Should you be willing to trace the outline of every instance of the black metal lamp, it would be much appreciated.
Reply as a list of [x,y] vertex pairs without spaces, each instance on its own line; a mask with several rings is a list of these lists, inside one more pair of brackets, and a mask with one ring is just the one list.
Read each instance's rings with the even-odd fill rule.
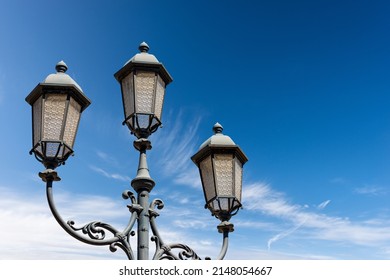
[[242,180],[242,176],[243,166],[248,160],[246,156],[243,152],[232,140],[229,136],[222,134],[223,128],[218,122],[213,128],[215,134],[202,144],[199,150],[191,159],[198,166],[201,178],[206,203],[205,207],[209,209],[213,215],[222,221],[228,221],[232,216],[236,214],[241,206]]
[[173,80],[170,75],[162,64],[158,61],[154,55],[148,53],[149,47],[144,41],[139,47],[140,52],[128,61],[114,76],[121,85],[122,97],[125,119],[123,123],[127,125],[132,133],[138,138],[148,138],[152,133],[156,131],[161,124],[161,118],[166,86]]
[[66,74],[67,66],[62,60],[56,66],[57,73],[49,75],[43,82],[38,84],[26,98],[26,100],[32,107],[32,121],[33,147],[29,154],[34,153],[37,159],[44,164],[47,169],[54,169],[60,165],[65,163],[69,156],[73,154],[73,147],[82,111],[92,103],[84,94],[80,87],[70,76]]

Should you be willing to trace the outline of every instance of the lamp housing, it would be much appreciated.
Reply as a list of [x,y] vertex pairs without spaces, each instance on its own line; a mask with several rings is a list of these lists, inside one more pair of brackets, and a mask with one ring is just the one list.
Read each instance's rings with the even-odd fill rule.
[[25,99],[32,107],[32,149],[29,154],[34,153],[35,157],[49,169],[54,169],[60,165],[65,163],[69,156],[73,154],[73,148],[82,111],[86,109],[90,104],[90,100],[86,97],[80,87],[66,72],[68,68],[62,60],[56,66],[57,73],[49,75],[43,82],[38,84]]
[[198,167],[200,174],[206,203],[205,208],[209,209],[213,215],[222,221],[229,221],[231,216],[235,215],[242,206],[241,202],[242,190],[242,182],[243,166],[248,160],[246,156],[243,152],[233,141],[229,136],[222,134],[223,128],[218,122],[213,128],[215,134],[202,144],[198,152],[191,158]]
[[132,58],[118,71],[114,75],[121,86],[122,97],[124,113],[124,119],[123,124],[127,125],[129,129],[138,139],[143,138],[147,138],[161,126],[161,119],[166,86],[172,81],[172,78],[163,65],[158,61],[154,55],[148,53],[150,47],[144,42],[139,45],[140,52]]

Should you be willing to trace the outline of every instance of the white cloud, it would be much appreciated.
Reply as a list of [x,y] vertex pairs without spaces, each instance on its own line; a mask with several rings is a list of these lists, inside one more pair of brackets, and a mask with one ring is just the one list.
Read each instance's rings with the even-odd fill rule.
[[357,194],[366,195],[371,195],[373,196],[385,194],[388,192],[383,188],[375,186],[364,186],[366,187],[356,188],[355,191]]
[[306,221],[302,221],[301,223],[289,229],[278,234],[274,236],[270,239],[269,239],[267,244],[268,250],[271,250],[271,245],[275,242],[292,234],[296,231],[303,226]]
[[[0,188],[0,221],[3,228],[0,232],[0,259],[107,259],[115,258],[123,259],[124,254],[118,254],[115,256],[106,248],[89,246],[74,239],[64,232],[52,216],[46,202],[44,193],[40,190],[39,195],[29,195],[28,199],[12,190],[7,188]],[[66,199],[67,195],[59,195],[55,198],[58,202],[58,208],[63,210],[64,217],[70,217],[78,211],[76,221],[88,220],[86,211],[83,208],[91,207],[89,214],[98,208],[100,213],[105,213],[102,218],[116,218],[117,214],[114,215],[113,204],[100,200],[93,200],[97,198],[93,196],[92,201],[86,201],[84,197],[74,197],[71,203]]]
[[131,178],[127,176],[121,175],[117,173],[112,173],[108,172],[105,170],[101,168],[91,165],[90,164],[90,169],[108,178],[117,180],[126,182],[130,182],[131,180]]
[[325,209],[331,201],[332,200],[327,200],[323,202],[318,205],[317,208],[321,210]]
[[[298,205],[290,203],[283,194],[274,190],[267,184],[255,183],[244,188],[243,196],[248,209],[254,211],[259,211],[265,215],[284,220],[288,224],[292,224],[291,229],[287,230],[274,238],[273,242],[293,233],[300,228],[308,229],[305,233],[300,235],[301,238],[341,242],[340,241],[355,245],[372,246],[378,246],[382,244],[388,244],[390,240],[390,226],[389,222],[374,225],[365,223],[364,221],[351,221],[347,218],[343,217],[336,217],[325,215]],[[326,201],[320,204],[323,208],[330,203]]]
[[[126,259],[125,255],[120,249],[114,253],[110,252],[108,246],[92,246],[81,242],[68,235],[57,223],[52,215],[46,202],[43,188],[34,195],[29,195],[27,200],[25,196],[17,194],[17,188],[6,187],[0,187],[0,221],[3,227],[0,233],[0,259],[40,259],[44,260],[55,259],[61,260],[66,259]],[[74,220],[79,228],[86,223],[97,220],[109,223],[120,231],[125,227],[130,214],[125,205],[128,201],[118,201],[105,197],[93,195],[81,195],[55,190],[54,197],[59,212],[65,221]],[[219,252],[219,246],[209,246],[215,244],[216,240],[222,240],[222,235],[217,232],[216,228],[212,227],[214,234],[210,237],[192,229],[205,227],[205,222],[194,213],[186,208],[174,207],[167,207],[157,221],[159,232],[166,243],[181,243],[190,246],[202,258],[210,256],[215,258]],[[136,253],[136,237],[132,237],[131,242],[135,255]],[[154,244],[150,242],[150,254],[154,255]],[[177,220],[172,219],[173,215]]]
[[96,154],[100,159],[109,164],[114,166],[118,166],[118,161],[112,156],[107,153],[104,152],[99,150],[99,151],[96,152]]
[[174,182],[177,184],[186,185],[198,188],[200,185],[200,178],[196,167],[193,163],[190,158],[197,150],[198,141],[197,137],[199,124],[201,119],[199,116],[187,122],[183,122],[183,112],[179,112],[176,116],[169,115],[167,125],[171,125],[173,126],[166,130],[162,129],[159,133],[158,140],[155,140],[154,149],[159,150],[157,153],[159,156],[157,163],[161,171],[161,175],[172,177]]

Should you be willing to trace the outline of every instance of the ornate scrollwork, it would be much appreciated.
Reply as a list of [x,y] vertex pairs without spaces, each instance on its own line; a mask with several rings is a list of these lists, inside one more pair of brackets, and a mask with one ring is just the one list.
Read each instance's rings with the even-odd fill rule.
[[[123,191],[122,198],[131,200],[131,204],[127,205],[131,213],[131,216],[125,229],[121,232],[105,222],[96,221],[88,223],[83,226],[75,226],[75,222],[71,220],[66,222],[62,219],[55,206],[53,198],[52,188],[53,178],[47,175],[47,195],[49,206],[56,220],[63,228],[67,232],[73,237],[85,243],[92,245],[108,245],[111,252],[116,252],[118,248],[123,250],[130,261],[135,259],[130,243],[130,237],[135,235],[135,231],[133,231],[133,226],[140,217],[140,213],[145,209],[138,203],[134,194],[130,191]],[[150,204],[148,209],[149,215],[144,215],[149,218],[149,222],[153,235],[151,239],[157,245],[153,259],[156,260],[200,260],[201,258],[187,245],[179,243],[168,244],[163,241],[158,231],[155,221],[159,214],[156,209],[161,210],[164,206],[162,199],[154,199]],[[218,231],[224,234],[223,244],[219,259],[223,259],[227,249],[228,239],[228,233],[233,231],[233,225],[227,222],[219,224]],[[107,233],[114,235],[110,238],[106,237]]]
[[[189,246],[182,244],[177,243],[175,244],[168,244],[164,243],[157,229],[155,222],[155,218],[159,216],[158,212],[153,209],[156,208],[160,210],[163,209],[164,205],[163,201],[160,199],[154,199],[151,203],[149,208],[150,222],[151,228],[153,232],[154,236],[150,239],[156,244],[156,250],[155,254],[153,258],[155,260],[190,260],[188,259],[195,260],[200,260],[200,258]],[[175,248],[180,250],[176,255],[174,252]]]
[[107,230],[115,234],[118,232],[116,229],[109,225],[108,224],[97,221],[91,222],[81,227],[76,227],[74,221],[68,221],[67,224],[75,231],[82,231],[83,234],[88,234],[88,235],[91,239],[98,240],[104,240],[105,238],[105,230]]
[[[152,239],[156,244],[156,252],[153,258],[155,260],[201,260],[201,259],[189,246],[182,244],[162,244],[161,241],[158,236],[153,236]],[[175,248],[180,250],[176,255],[174,252]]]

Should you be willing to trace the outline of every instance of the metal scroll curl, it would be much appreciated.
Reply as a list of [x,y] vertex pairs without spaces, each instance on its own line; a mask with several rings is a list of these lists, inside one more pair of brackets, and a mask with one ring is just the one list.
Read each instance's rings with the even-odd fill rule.
[[[150,222],[151,228],[154,235],[151,239],[156,245],[156,251],[153,258],[155,260],[200,260],[200,257],[188,246],[184,244],[176,243],[172,244],[168,244],[164,243],[158,231],[155,221],[155,218],[160,214],[153,209],[156,208],[160,210],[163,209],[164,205],[163,201],[160,199],[154,199],[151,203],[149,208]],[[179,250],[179,252],[175,252],[174,250]]]

